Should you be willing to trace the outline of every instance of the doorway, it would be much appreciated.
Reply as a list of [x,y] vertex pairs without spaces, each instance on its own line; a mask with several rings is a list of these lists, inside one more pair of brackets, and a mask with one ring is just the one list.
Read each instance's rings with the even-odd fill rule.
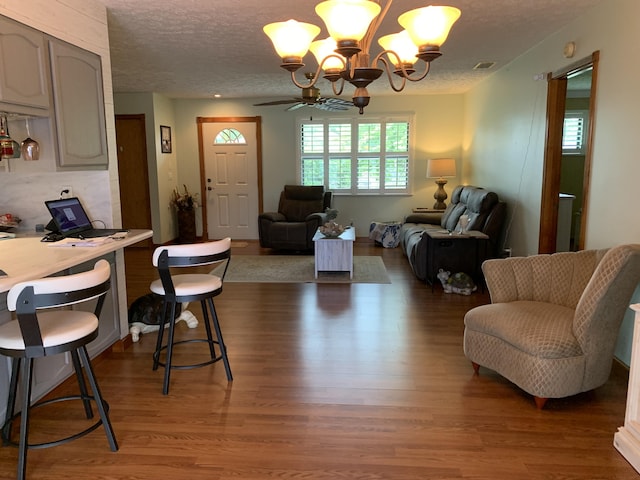
[[236,239],[258,239],[257,218],[262,208],[262,171],[261,128],[260,117],[197,117],[201,181],[201,189],[203,224],[203,238],[211,240],[229,237]]
[[[147,158],[145,117],[142,113],[135,115],[115,115],[118,168],[122,222],[123,228],[134,229],[152,229]],[[138,247],[152,247],[152,240],[148,239],[135,245]]]
[[[589,57],[573,64],[567,68],[552,75],[548,82],[547,107],[547,121],[539,238],[539,253],[553,253],[557,251],[575,250],[584,250],[586,229],[588,218],[588,205],[591,170],[592,142],[593,135],[599,52],[596,51]],[[578,137],[572,137],[572,130],[578,123],[574,122],[574,112],[582,111]],[[579,146],[579,152],[574,148]]]

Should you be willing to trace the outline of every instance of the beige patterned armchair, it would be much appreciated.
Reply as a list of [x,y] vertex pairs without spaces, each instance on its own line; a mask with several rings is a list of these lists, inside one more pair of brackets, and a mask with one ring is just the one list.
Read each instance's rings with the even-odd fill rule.
[[604,384],[609,379],[615,346],[621,322],[632,295],[640,280],[640,245],[623,245],[609,249],[539,255],[486,261],[482,266],[492,303],[474,308],[465,315],[464,351],[478,374],[480,365],[494,370],[534,397],[538,408],[542,408],[548,398],[560,398],[591,390]]

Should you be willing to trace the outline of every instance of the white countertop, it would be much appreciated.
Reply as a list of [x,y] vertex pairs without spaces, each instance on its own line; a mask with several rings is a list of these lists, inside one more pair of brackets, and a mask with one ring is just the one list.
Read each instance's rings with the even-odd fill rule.
[[40,242],[40,236],[28,237],[19,237],[11,239],[0,240],[0,267],[7,275],[0,276],[0,293],[6,292],[14,285],[19,282],[48,276],[99,257],[151,237],[153,233],[151,230],[130,230],[127,236],[123,239],[113,240],[92,247],[80,246],[57,246],[53,243]]

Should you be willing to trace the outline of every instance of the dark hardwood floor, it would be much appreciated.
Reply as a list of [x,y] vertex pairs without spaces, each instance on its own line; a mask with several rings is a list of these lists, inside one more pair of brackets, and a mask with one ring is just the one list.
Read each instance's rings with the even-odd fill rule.
[[[124,350],[105,353],[94,363],[104,396],[111,404],[111,417],[121,450],[111,453],[101,428],[84,438],[59,447],[29,452],[28,473],[29,479],[196,479],[291,480],[516,479],[520,480],[635,479],[638,475],[613,446],[613,435],[624,420],[627,381],[623,369],[616,369],[608,383],[595,391],[562,400],[550,399],[543,411],[537,410],[531,397],[486,368],[476,377],[462,350],[463,316],[471,307],[488,302],[488,295],[478,292],[468,296],[444,294],[441,288],[431,289],[415,279],[400,249],[382,249],[365,240],[356,242],[355,255],[382,255],[392,284],[269,284],[227,283],[216,301],[235,381],[227,384],[223,364],[173,373],[169,396],[161,395],[162,373],[151,369],[155,334],[147,334]],[[146,292],[155,273],[150,263],[151,249],[129,248],[126,253],[129,302]],[[36,441],[41,439],[40,431],[58,433],[61,426],[73,425],[81,406],[59,406],[53,420],[43,418],[44,412],[35,412],[31,427]],[[0,450],[0,479],[14,478],[17,449],[3,446]],[[233,255],[264,253],[254,241],[245,246],[233,247]],[[200,326],[194,331],[180,323],[180,336],[201,335]],[[56,392],[68,391],[75,385],[68,380]],[[190,309],[200,317],[199,305]]]

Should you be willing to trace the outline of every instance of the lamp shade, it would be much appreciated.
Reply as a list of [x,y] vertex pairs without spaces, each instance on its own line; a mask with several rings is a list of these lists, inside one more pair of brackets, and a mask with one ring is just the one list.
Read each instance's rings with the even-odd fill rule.
[[[418,48],[412,41],[407,31],[404,30],[398,33],[387,35],[379,38],[378,42],[383,49],[393,51],[397,54],[401,63],[413,65],[417,60]],[[388,55],[394,64],[398,67],[396,56]]]
[[365,35],[372,20],[380,13],[381,9],[380,5],[370,0],[327,0],[318,4],[315,8],[316,13],[321,17],[324,22],[331,37],[338,42],[346,40],[351,40],[360,41]]
[[456,177],[456,163],[455,159],[451,158],[437,158],[435,159],[428,159],[427,164],[427,168],[426,177],[429,178]]
[[414,43],[418,46],[441,46],[446,40],[453,24],[457,21],[461,14],[460,10],[454,7],[444,6],[429,6],[409,11],[399,16],[398,21],[409,33]]
[[293,20],[289,20],[285,22],[278,22],[269,24],[263,27],[263,31],[271,40],[277,53],[282,59],[293,58],[297,58],[302,59],[306,54],[312,41],[320,32],[320,28],[314,25]]
[[336,41],[330,37],[323,40],[317,40],[311,43],[310,49],[319,64],[326,58],[323,68],[324,72],[339,71],[343,70],[345,63],[338,58],[335,58],[339,55],[335,51],[337,47]]

